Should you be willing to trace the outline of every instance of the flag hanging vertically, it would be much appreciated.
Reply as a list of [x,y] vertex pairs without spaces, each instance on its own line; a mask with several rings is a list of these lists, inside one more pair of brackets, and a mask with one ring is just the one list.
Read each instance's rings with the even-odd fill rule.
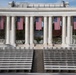
[[76,17],[73,18],[74,26],[74,30],[76,30]]
[[17,17],[17,29],[19,30],[23,30],[23,22],[24,18],[22,17]]
[[3,30],[4,28],[4,22],[5,18],[6,17],[2,16],[0,18],[0,30]]
[[36,20],[36,30],[42,30],[42,18],[41,17],[37,17]]
[[55,17],[54,22],[54,29],[56,30],[60,30],[60,17]]

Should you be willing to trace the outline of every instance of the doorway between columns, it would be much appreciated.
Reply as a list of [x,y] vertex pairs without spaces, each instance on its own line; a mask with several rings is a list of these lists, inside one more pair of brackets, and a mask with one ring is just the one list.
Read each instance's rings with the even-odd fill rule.
[[41,16],[35,16],[34,19],[34,42],[35,46],[37,44],[43,44],[43,26],[44,28],[43,24],[44,26],[43,17]]
[[17,45],[21,45],[25,43],[25,18],[22,16],[17,16],[16,19],[16,43]]
[[57,17],[53,17],[53,21],[52,26],[53,24],[52,28],[53,26],[52,30],[53,40],[52,44],[53,42],[53,46],[57,45],[57,46],[62,44],[62,17],[60,16],[55,16]]

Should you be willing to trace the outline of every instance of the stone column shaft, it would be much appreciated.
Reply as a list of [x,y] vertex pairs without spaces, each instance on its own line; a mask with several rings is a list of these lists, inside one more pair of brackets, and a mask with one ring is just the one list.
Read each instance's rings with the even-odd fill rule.
[[48,17],[44,16],[44,43],[43,41],[44,45],[47,45],[47,18]]
[[7,16],[6,19],[6,44],[10,44],[10,16]]
[[65,45],[66,43],[66,16],[63,16],[62,19],[62,45]]
[[30,45],[33,45],[34,44],[33,40],[34,42],[34,25],[33,20],[33,16],[31,16],[30,19]]
[[71,29],[71,17],[69,15],[67,18],[67,45],[70,45],[71,43],[71,31],[70,33]]
[[49,24],[48,29],[48,44],[51,45],[52,45],[52,16],[49,16],[49,21],[48,26]]
[[26,16],[25,19],[25,44],[27,44],[28,46],[29,42],[29,17]]
[[15,18],[16,17],[12,16],[11,27],[11,45],[15,46],[16,45],[15,40],[16,39],[15,36],[16,36],[15,33],[16,29],[15,31]]

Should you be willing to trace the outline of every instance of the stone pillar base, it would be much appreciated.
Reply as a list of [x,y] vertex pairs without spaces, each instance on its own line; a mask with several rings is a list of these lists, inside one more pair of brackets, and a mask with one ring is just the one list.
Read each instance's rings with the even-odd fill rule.
[[10,45],[10,42],[5,42],[6,45]]
[[16,44],[11,44],[11,46],[16,47]]
[[9,47],[9,45],[4,44],[0,44],[0,47],[6,48],[4,47]]
[[48,44],[48,48],[52,48],[53,46],[53,44]]
[[28,49],[29,49],[30,45],[29,44],[25,44],[25,48]]
[[30,49],[34,49],[34,44],[30,44]]
[[43,44],[43,48],[46,49],[48,48],[48,45],[47,44]]
[[66,47],[67,45],[66,44],[62,44],[61,48],[62,47]]
[[72,47],[71,43],[70,45],[65,45],[69,48],[70,47]]

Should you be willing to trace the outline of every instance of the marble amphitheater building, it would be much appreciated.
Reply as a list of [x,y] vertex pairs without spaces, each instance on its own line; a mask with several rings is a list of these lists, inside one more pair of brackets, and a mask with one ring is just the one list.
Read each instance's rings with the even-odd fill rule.
[[8,7],[0,7],[0,46],[3,47],[10,46],[19,47],[36,48],[42,48],[59,47],[75,47],[76,45],[76,7],[70,7],[68,2],[64,2],[64,1],[60,3],[31,3],[25,2],[23,3],[9,2]]
[[[6,7],[0,7],[0,75],[3,73],[6,73],[2,75],[23,75],[32,75],[41,75],[40,72],[41,73],[47,73],[43,75],[76,75],[75,72],[76,74],[76,7],[71,7],[68,2],[61,1],[63,2],[59,3],[33,3],[23,2],[17,3],[13,1],[14,2],[9,2],[8,6]],[[70,74],[66,74],[67,73],[71,73]],[[37,74],[35,73],[38,73],[40,74]],[[29,74],[24,74],[27,73]],[[64,74],[62,73],[66,73]],[[49,73],[51,74],[48,74]],[[75,74],[72,74],[73,73]]]

